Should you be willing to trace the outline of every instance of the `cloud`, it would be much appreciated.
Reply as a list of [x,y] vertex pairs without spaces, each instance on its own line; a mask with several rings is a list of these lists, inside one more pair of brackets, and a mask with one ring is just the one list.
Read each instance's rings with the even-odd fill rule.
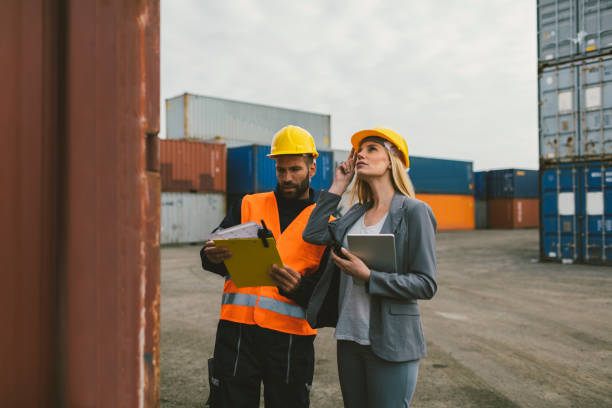
[[359,129],[379,125],[391,126],[407,138],[412,155],[473,160],[476,168],[524,167],[537,168],[538,143],[537,124],[536,14],[535,2],[526,0],[493,2],[477,0],[431,2],[379,1],[295,2],[242,0],[226,2],[162,1],[162,99],[188,92],[332,114],[332,147],[347,148],[350,134]]

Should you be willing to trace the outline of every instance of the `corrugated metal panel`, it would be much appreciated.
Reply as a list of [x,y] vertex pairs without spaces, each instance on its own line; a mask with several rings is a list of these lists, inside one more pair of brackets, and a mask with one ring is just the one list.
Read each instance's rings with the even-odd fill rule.
[[612,57],[584,60],[580,66],[580,106],[581,124],[580,155],[594,160],[598,156],[612,156]]
[[226,210],[226,196],[221,193],[168,193],[164,192],[161,196],[161,244],[168,244],[204,242],[214,228],[218,226],[224,217]]
[[579,153],[579,125],[578,108],[579,104],[578,97],[578,72],[577,63],[571,63],[544,69],[539,76],[539,99],[540,139],[540,158],[547,160],[573,160]]
[[[253,145],[227,149],[227,192],[232,195],[262,192],[274,190],[277,184],[275,165],[274,160],[266,156],[270,153],[270,145]],[[323,151],[319,150],[319,156],[316,160],[317,166],[317,170],[315,175],[311,181],[311,186],[315,189],[329,188],[333,179],[334,172],[332,152]]]
[[[331,150],[330,115],[321,114],[269,106],[191,94],[186,94],[169,100],[170,108],[167,112],[169,125],[167,137],[171,139],[184,138],[190,138],[204,140],[217,140],[231,144],[231,140],[244,141],[253,144],[269,144],[273,136],[278,130],[287,125],[294,125],[302,127],[310,132],[314,139],[318,150]],[[180,126],[180,111],[181,99],[186,111],[183,116],[185,132]],[[178,117],[172,119],[170,115]]]
[[578,7],[579,14],[578,19],[578,35],[581,40],[579,43],[577,52],[588,55],[601,53],[612,47],[612,1],[608,0],[578,0]]
[[410,159],[410,170],[409,174],[414,186],[416,193],[431,194],[462,194],[473,195],[473,179],[472,162],[441,159],[437,159],[411,156]]
[[489,228],[500,229],[527,228],[537,228],[539,224],[539,199],[512,198],[488,199],[488,224]]
[[581,262],[595,264],[612,264],[612,160],[601,162],[573,163],[548,166],[541,170],[541,212],[542,220],[540,232],[541,257],[546,260],[552,260],[568,262]]
[[537,4],[538,24],[538,58],[540,62],[547,62],[554,61],[564,57],[569,57],[576,54],[577,50],[576,42],[577,34],[577,9],[576,0],[538,0]]
[[416,193],[416,198],[421,200],[429,204],[436,218],[438,231],[449,230],[471,230],[475,228],[475,220],[474,197],[471,195],[456,195],[434,194],[420,194]]
[[222,144],[195,142],[183,140],[161,140],[160,154],[162,185],[162,191],[169,192],[224,192],[226,188],[226,147]]
[[536,198],[539,196],[538,185],[538,170],[507,169],[501,170],[492,170],[487,172],[487,198],[491,199],[506,198]]
[[476,199],[475,202],[475,229],[488,229],[488,201],[484,200]]
[[107,407],[126,406],[155,407],[159,402],[159,178],[155,138],[159,125],[159,3],[145,0],[134,2],[106,1],[43,2],[34,0],[1,2],[0,19],[4,32],[0,39],[0,59],[6,63],[0,78],[3,139],[0,177],[8,199],[0,200],[0,218],[6,232],[0,246],[3,274],[0,297],[1,352],[0,401],[6,407],[91,406]]

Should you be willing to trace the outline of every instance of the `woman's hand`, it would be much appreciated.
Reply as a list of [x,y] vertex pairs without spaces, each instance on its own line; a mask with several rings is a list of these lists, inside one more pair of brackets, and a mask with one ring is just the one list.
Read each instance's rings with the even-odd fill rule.
[[364,262],[356,256],[349,251],[342,247],[341,250],[342,254],[349,259],[344,259],[334,253],[334,251],[331,251],[331,255],[335,264],[345,273],[352,276],[354,278],[364,281],[369,281],[370,275],[370,270]]
[[347,159],[347,160],[343,162],[338,165],[335,171],[335,177],[332,185],[328,191],[338,195],[342,195],[350,184],[354,176],[355,172],[355,167],[356,153],[352,148]]

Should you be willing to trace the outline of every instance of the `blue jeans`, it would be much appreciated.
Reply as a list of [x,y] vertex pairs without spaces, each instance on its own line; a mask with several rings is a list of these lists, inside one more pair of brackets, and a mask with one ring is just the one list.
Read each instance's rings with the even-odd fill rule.
[[390,362],[377,357],[372,351],[370,346],[364,346],[354,342],[339,340],[337,344],[337,358],[340,384],[345,408],[402,408],[409,407],[417,381],[419,364],[419,359],[405,362]]

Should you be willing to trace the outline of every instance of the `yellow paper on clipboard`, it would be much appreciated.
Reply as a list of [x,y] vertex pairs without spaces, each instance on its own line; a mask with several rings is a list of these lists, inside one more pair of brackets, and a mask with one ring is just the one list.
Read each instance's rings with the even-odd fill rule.
[[283,266],[282,261],[278,252],[274,238],[270,237],[266,239],[268,243],[268,247],[264,247],[261,238],[230,239],[224,240],[214,240],[216,246],[227,248],[231,251],[232,255],[229,259],[225,260],[225,265],[233,282],[238,288],[260,286],[277,286],[276,282],[272,280],[268,272],[272,264]]

